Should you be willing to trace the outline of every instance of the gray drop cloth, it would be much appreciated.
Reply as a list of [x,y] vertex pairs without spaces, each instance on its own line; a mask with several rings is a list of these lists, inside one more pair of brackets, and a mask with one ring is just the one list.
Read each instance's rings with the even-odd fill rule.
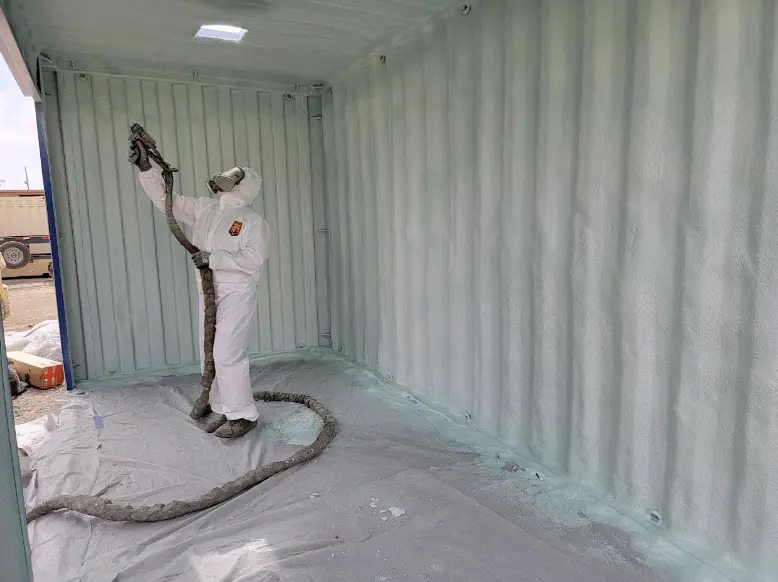
[[[534,499],[556,504],[547,491],[564,489],[564,485],[499,453],[486,437],[433,411],[403,393],[384,387],[371,375],[334,357],[300,359],[253,367],[254,389],[307,392],[332,409],[341,424],[341,433],[321,458],[270,480],[219,507],[181,519],[153,524],[113,523],[62,512],[47,516],[29,526],[35,582],[180,581],[459,581],[629,581],[670,580],[649,569],[624,533],[595,523],[580,511],[563,524],[544,516],[554,508],[540,508]],[[292,404],[260,404],[261,426],[247,438],[227,443],[203,432],[186,414],[198,391],[196,376],[138,381],[69,398],[54,422],[32,424],[21,430],[20,441],[31,457],[25,492],[27,505],[63,493],[101,494],[117,502],[149,504],[194,497],[260,464],[281,458],[314,439],[320,422],[313,413]]]

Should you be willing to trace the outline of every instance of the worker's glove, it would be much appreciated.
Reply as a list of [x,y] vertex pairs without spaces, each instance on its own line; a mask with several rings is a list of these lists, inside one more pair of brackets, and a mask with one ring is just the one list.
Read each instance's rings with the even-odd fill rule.
[[192,255],[192,260],[197,269],[202,269],[209,267],[209,261],[210,253],[205,251],[200,251]]
[[141,141],[133,140],[130,143],[129,154],[128,158],[129,162],[137,167],[142,172],[146,172],[152,168],[145,145]]

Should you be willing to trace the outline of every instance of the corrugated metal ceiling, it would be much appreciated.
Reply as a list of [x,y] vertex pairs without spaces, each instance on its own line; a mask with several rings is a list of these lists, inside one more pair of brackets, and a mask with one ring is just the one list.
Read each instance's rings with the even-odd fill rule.
[[[102,65],[115,72],[187,70],[197,69],[202,75],[215,76],[229,69],[280,82],[310,82],[326,80],[365,54],[375,46],[456,3],[452,0],[339,0],[335,2],[320,0],[138,0],[131,2],[120,0],[11,0],[12,17],[22,42],[57,59],[80,61],[91,66]],[[249,32],[241,44],[194,41],[193,37],[199,26],[206,23],[230,24],[248,28]]]

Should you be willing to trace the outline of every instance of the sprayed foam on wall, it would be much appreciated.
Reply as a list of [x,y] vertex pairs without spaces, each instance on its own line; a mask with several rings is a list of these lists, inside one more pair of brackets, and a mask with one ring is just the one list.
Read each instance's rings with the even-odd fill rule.
[[170,235],[162,213],[155,211],[126,160],[126,138],[130,122],[139,121],[154,135],[167,159],[181,170],[175,176],[175,190],[189,196],[207,196],[205,181],[209,175],[235,165],[249,165],[263,176],[263,190],[253,205],[272,227],[272,255],[258,285],[259,310],[249,349],[254,354],[266,354],[319,345],[315,282],[314,197],[321,189],[312,185],[308,98],[209,85],[58,72],[46,74],[48,144],[51,151],[54,197],[63,258],[63,277],[74,374],[77,381],[192,364],[197,361],[197,289],[190,260]]
[[349,74],[324,101],[331,239],[334,346],[353,359],[471,420],[480,428],[648,516],[653,511],[676,535],[770,572],[778,569],[778,402],[778,171],[776,9],[774,1],[690,0],[514,0],[477,3],[467,16],[457,14]]

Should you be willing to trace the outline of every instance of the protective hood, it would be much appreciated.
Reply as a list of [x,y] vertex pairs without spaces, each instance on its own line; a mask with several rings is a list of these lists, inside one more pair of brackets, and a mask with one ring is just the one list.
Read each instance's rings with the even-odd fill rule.
[[220,207],[224,209],[229,207],[234,208],[246,206],[250,206],[260,193],[262,182],[261,177],[252,169],[247,167],[243,167],[245,174],[244,178],[232,191],[221,194],[220,199]]

